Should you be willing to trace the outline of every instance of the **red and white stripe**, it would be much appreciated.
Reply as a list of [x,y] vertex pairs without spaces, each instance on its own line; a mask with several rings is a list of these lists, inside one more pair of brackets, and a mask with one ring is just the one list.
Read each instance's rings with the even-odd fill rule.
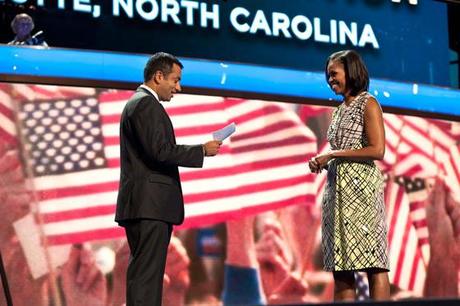
[[435,146],[435,157],[445,181],[455,200],[460,203],[460,157],[458,144],[460,140],[460,135],[456,134],[455,128],[453,130],[454,123],[438,120],[430,120],[430,137]]
[[52,99],[61,99],[94,95],[97,91],[93,88],[77,87],[68,86],[46,85],[40,85],[36,84],[32,85],[20,84],[11,84],[10,87],[11,87],[10,91],[13,95],[16,100],[23,101],[40,101]]
[[408,192],[410,218],[416,231],[418,239],[418,243],[423,256],[425,266],[428,265],[430,253],[429,248],[429,235],[427,222],[426,217],[426,202],[428,198],[428,191],[425,187],[424,189],[411,192]]
[[429,124],[425,119],[413,117],[388,114],[384,114],[384,120],[386,131],[386,139],[387,151],[383,162],[385,170],[391,169],[396,176],[419,177],[425,178],[437,176],[439,168],[434,158],[434,145],[429,136]]
[[423,259],[423,255],[419,246],[417,233],[412,221],[410,214],[410,205],[408,197],[404,190],[404,187],[392,181],[387,183],[385,191],[385,199],[387,210],[387,219],[389,230],[388,234],[389,246],[390,272],[390,282],[405,290],[410,290],[422,296],[426,275],[426,268]]
[[[250,214],[295,204],[313,203],[315,199],[314,176],[308,173],[307,160],[316,153],[316,137],[285,104],[265,101],[215,98],[208,97],[208,99],[220,99],[220,101],[212,101],[209,111],[201,110],[197,113],[207,118],[198,121],[202,126],[200,131],[191,123],[197,115],[196,109],[202,104],[198,96],[184,96],[179,100],[167,105],[167,110],[171,117],[176,130],[176,135],[179,143],[202,143],[209,139],[213,130],[234,121],[237,126],[237,133],[224,143],[223,152],[214,158],[207,158],[203,169],[181,168],[186,214],[185,227],[222,221],[240,214]],[[194,99],[199,105],[194,105]]]
[[317,117],[318,116],[331,111],[333,109],[330,107],[319,106],[313,105],[302,105],[304,104],[300,105],[298,109],[298,113],[300,118],[303,122],[307,122],[309,118]]
[[15,121],[14,108],[13,101],[11,97],[10,90],[10,86],[7,84],[0,84],[0,136],[1,142],[7,145],[13,146],[17,145],[17,133]]
[[451,134],[455,136],[458,142],[459,140],[460,142],[460,122],[451,122],[450,130]]
[[460,145],[454,145],[450,147],[448,160],[446,162],[443,166],[445,173],[445,180],[446,184],[450,191],[454,199],[458,203],[460,203]]

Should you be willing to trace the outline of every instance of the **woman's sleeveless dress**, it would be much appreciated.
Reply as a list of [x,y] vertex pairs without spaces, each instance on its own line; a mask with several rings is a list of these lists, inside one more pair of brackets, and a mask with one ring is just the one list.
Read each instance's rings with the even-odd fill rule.
[[[328,166],[327,181],[324,194],[322,209],[322,244],[325,270],[330,271],[359,270],[374,268],[389,269],[387,250],[387,228],[385,218],[385,207],[383,199],[383,191],[384,183],[382,174],[372,160],[354,161],[338,158],[330,161]],[[344,102],[335,110],[327,133],[327,137],[332,150],[359,149],[368,145],[364,129],[364,112],[368,99],[372,96],[367,92],[362,92],[347,107]]]

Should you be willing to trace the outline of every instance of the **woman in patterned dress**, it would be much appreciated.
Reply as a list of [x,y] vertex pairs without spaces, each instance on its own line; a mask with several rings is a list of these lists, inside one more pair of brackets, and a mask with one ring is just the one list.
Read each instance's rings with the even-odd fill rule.
[[343,102],[334,111],[327,135],[332,150],[328,153],[316,156],[309,161],[310,170],[316,174],[327,168],[327,179],[322,208],[322,243],[325,270],[333,272],[335,289],[334,296],[335,300],[355,300],[355,283],[354,272],[359,271],[367,272],[371,297],[376,300],[389,299],[389,282],[388,275],[389,267],[387,251],[387,231],[385,217],[385,208],[383,200],[383,176],[373,161],[383,159],[385,148],[385,136],[382,112],[379,104],[373,96],[368,93],[369,79],[367,69],[358,53],[350,49],[332,54],[326,62],[326,80],[335,93],[343,96]]

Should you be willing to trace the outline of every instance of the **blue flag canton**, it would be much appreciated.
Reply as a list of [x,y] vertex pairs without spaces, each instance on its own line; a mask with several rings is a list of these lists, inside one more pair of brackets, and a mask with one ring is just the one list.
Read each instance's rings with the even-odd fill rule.
[[355,272],[354,274],[355,278],[356,296],[356,297],[358,301],[362,301],[369,300],[370,298],[369,286],[367,276],[364,272]]
[[408,193],[412,193],[421,191],[425,190],[427,186],[426,185],[425,179],[421,178],[415,178],[403,177],[402,182],[402,183],[404,186],[406,192]]
[[77,99],[23,103],[18,114],[23,138],[23,148],[32,166],[35,176],[40,176],[56,174],[62,174],[106,167],[101,123],[97,99],[94,97]]

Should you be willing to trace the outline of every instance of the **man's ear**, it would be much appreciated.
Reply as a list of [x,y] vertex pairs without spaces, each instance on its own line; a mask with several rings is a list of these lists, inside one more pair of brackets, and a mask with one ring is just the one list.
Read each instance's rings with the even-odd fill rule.
[[158,83],[164,79],[164,75],[162,71],[158,70],[154,73],[153,78],[156,84],[157,83]]

